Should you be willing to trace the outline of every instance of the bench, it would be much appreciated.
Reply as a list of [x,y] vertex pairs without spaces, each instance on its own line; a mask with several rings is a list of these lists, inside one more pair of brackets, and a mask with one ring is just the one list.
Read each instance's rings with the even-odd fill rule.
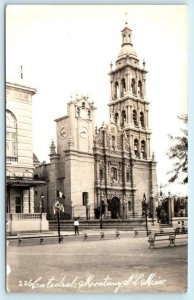
[[154,247],[155,247],[155,244],[159,242],[159,243],[164,244],[164,242],[168,242],[168,246],[170,247],[172,245],[176,246],[175,241],[176,237],[176,233],[174,232],[159,232],[161,233],[157,232],[159,233],[150,234],[148,239],[149,245],[150,243],[149,248]]
[[[99,236],[96,234],[88,234],[87,232],[83,232],[83,241],[85,241],[89,238],[87,237],[94,237],[92,238],[97,237]],[[111,234],[109,233],[105,234],[105,232],[101,230],[99,233],[100,233],[100,240],[104,239],[106,235],[107,236],[111,237],[113,236],[112,232]],[[115,239],[120,238],[120,232],[117,230],[115,230],[115,234],[114,235]]]
[[33,238],[33,240],[37,239],[39,240],[39,244],[42,245],[44,240],[50,238],[55,238],[55,239],[59,238],[59,243],[62,243],[64,238],[64,236],[60,236],[60,237],[52,235],[37,235],[29,236],[31,235],[27,236],[21,236],[19,233],[17,236],[18,242],[18,246],[20,246],[22,242],[23,241],[28,240],[32,240]]

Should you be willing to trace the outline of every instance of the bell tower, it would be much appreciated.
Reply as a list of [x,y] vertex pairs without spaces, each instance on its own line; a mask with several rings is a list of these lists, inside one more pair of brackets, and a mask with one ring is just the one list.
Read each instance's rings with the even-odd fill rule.
[[90,206],[90,217],[93,217],[94,189],[94,166],[93,143],[94,129],[95,131],[94,120],[94,114],[96,109],[93,102],[86,96],[80,96],[76,95],[74,100],[73,97],[67,104],[67,115],[56,120],[57,130],[57,153],[60,157],[59,170],[59,188],[64,194],[66,198],[65,202],[66,204],[65,209],[71,208],[71,216],[78,217],[88,218],[89,208]]
[[111,69],[109,73],[111,86],[111,94],[109,104],[109,110],[110,116],[116,124],[119,129],[124,129],[130,142],[130,145],[133,157],[139,159],[151,159],[150,148],[150,138],[151,132],[149,128],[148,118],[149,112],[149,103],[146,97],[146,77],[147,71],[145,67],[145,62],[143,61],[142,65],[139,64],[139,60],[135,50],[134,50],[132,42],[132,31],[128,26],[127,21],[121,33],[122,40],[121,47],[115,63],[115,68],[113,68],[113,64],[110,65]]

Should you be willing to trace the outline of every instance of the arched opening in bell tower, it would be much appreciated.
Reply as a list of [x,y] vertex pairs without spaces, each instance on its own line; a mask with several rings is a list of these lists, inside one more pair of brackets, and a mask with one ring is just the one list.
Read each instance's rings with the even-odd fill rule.
[[119,84],[116,80],[115,85],[115,95],[114,95],[116,99],[118,98],[119,94]]
[[138,84],[138,96],[143,97],[142,84],[142,83],[139,79]]
[[115,113],[115,123],[118,124],[119,114],[117,113]]
[[131,86],[132,94],[135,95],[136,95],[136,91],[135,86],[136,83],[134,78],[132,78],[131,82]]
[[140,121],[141,127],[145,128],[143,127],[145,127],[144,118],[144,113],[142,112],[140,112]]
[[138,139],[135,139],[134,142],[134,155],[137,157],[139,157],[139,143]]
[[123,110],[121,116],[121,127],[124,127],[126,122],[126,112],[127,111]]
[[143,139],[141,142],[141,158],[146,158],[145,146],[146,146],[145,142]]
[[124,77],[121,82],[121,96],[122,98],[125,94],[126,90],[126,83]]
[[138,126],[137,117],[137,111],[135,110],[133,110],[133,122],[135,126]]

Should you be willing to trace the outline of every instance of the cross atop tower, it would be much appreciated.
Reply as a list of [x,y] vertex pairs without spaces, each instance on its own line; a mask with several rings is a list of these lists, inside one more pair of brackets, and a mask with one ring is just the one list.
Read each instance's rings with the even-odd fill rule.
[[125,14],[126,18],[125,25],[128,25],[127,18],[128,20],[128,13],[126,11]]
[[20,78],[23,79],[23,66],[20,66]]

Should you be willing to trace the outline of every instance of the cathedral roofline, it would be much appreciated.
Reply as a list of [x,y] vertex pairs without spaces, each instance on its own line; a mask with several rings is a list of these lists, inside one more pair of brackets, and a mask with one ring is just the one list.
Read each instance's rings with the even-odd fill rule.
[[116,67],[115,69],[110,71],[108,74],[109,75],[114,74],[116,71],[121,70],[126,68],[126,66],[130,66],[128,67],[135,69],[133,70],[138,70],[145,73],[148,73],[148,70],[144,68],[142,68],[136,65],[135,67],[134,65],[130,63],[126,63],[121,66]]
[[110,100],[112,101],[110,102],[106,105],[110,106],[114,104],[122,102],[120,101],[123,100],[123,101],[129,98],[138,101],[136,102],[140,102],[144,104],[148,104],[149,106],[150,102],[145,99],[147,98],[139,98],[136,96],[134,96],[130,94],[126,94],[124,97],[120,97],[114,100],[115,99]]
[[61,121],[61,120],[69,118],[68,114],[67,116],[66,114],[65,116],[58,118],[54,120],[56,122]]
[[20,85],[22,84],[16,83],[6,82],[6,87],[13,88],[11,89],[16,89],[18,90],[27,92],[33,95],[37,93],[37,90],[36,89],[25,85]]

